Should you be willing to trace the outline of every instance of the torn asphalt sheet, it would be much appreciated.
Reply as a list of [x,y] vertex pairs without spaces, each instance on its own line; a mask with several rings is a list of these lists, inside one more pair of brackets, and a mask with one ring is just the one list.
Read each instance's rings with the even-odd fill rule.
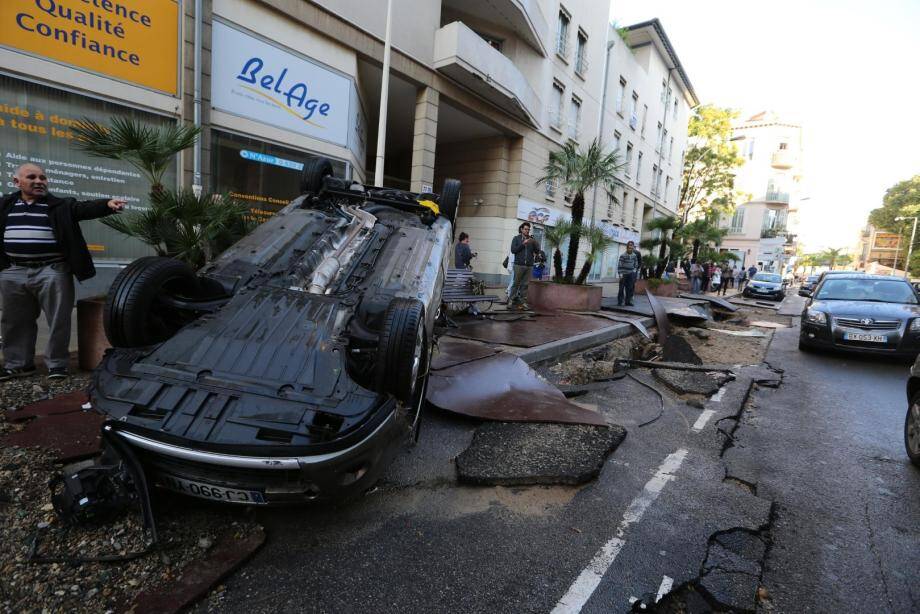
[[602,415],[569,402],[561,391],[543,380],[521,358],[508,354],[499,354],[430,373],[426,400],[437,408],[479,419],[508,422],[535,422],[581,424],[600,426],[608,426]]
[[450,337],[476,340],[484,342],[520,347],[533,347],[609,326],[607,322],[590,317],[560,312],[554,314],[521,320],[499,321],[482,320],[462,323],[459,328],[449,330],[445,334]]
[[601,311],[596,312],[588,311],[573,311],[571,313],[595,317],[598,317],[617,322],[629,324],[633,326],[647,339],[651,339],[651,336],[647,329],[640,319],[617,315]]
[[731,303],[727,300],[719,297],[700,294],[684,293],[680,293],[678,297],[693,300],[702,301],[706,301],[721,308],[731,312],[735,312],[738,310],[738,306]]
[[434,349],[430,367],[432,372],[494,355],[502,350],[481,344],[443,339],[438,341]]

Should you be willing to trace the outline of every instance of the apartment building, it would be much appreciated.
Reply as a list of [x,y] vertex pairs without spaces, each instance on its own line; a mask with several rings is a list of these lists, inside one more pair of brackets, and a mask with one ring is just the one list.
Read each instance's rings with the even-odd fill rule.
[[[198,16],[194,0],[117,0],[104,6],[80,7],[97,20],[136,14],[120,37],[88,28],[74,20],[44,11],[30,0],[9,0],[0,6],[0,128],[5,130],[1,147],[7,162],[35,159],[47,165],[52,191],[79,196],[125,196],[133,209],[145,208],[147,187],[130,165],[90,158],[69,146],[67,124],[85,116],[102,121],[114,116],[135,117],[155,126],[196,119],[197,108],[203,130],[200,151],[187,151],[167,174],[166,181],[230,194],[249,203],[258,214],[269,216],[296,194],[302,161],[318,154],[332,158],[337,174],[368,182],[374,174],[387,2],[359,0],[202,0]],[[500,264],[521,219],[547,224],[569,215],[570,204],[561,190],[536,184],[550,153],[568,140],[588,144],[597,134],[610,0],[393,0],[392,48],[385,150],[385,186],[438,191],[445,177],[458,177],[464,184],[457,229],[472,235],[476,270],[492,282],[506,275]],[[85,228],[100,269],[101,286],[125,263],[150,250],[94,221]],[[73,45],[65,33],[75,28],[96,45]],[[3,190],[11,190],[11,166],[6,164]]]
[[803,177],[802,157],[803,151],[802,128],[797,124],[790,122],[771,112],[761,112],[738,122],[733,128],[733,138],[744,161],[735,176],[735,189],[749,196],[747,201],[737,207],[733,214],[724,216],[720,224],[728,230],[720,249],[734,252],[745,268],[753,265],[762,270],[782,273],[795,253],[798,230],[799,209],[802,199],[800,188]]
[[[687,127],[692,108],[700,104],[689,78],[659,20],[655,19],[618,29],[611,26],[609,38],[611,44],[602,132],[604,148],[618,150],[626,166],[621,176],[622,186],[614,192],[598,195],[594,216],[598,222],[612,226],[637,243],[648,235],[642,232],[646,222],[655,217],[676,215],[677,211],[684,156],[687,146]],[[624,246],[618,243],[594,264],[591,279],[609,280],[617,277],[616,262]]]

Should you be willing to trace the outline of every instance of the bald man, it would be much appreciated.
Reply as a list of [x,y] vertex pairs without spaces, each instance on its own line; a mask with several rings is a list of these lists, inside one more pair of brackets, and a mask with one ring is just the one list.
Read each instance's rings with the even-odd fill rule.
[[60,198],[48,193],[46,172],[39,165],[28,163],[17,168],[13,181],[19,190],[0,199],[0,232],[3,238],[3,247],[0,251],[0,296],[3,308],[0,326],[3,342],[3,366],[0,370],[0,381],[36,374],[34,360],[38,318],[43,311],[51,331],[44,359],[50,380],[68,377],[69,348],[74,292],[73,278],[83,281],[96,275],[92,260],[78,222],[106,216],[122,210],[126,201],[115,199],[77,202],[74,198]]

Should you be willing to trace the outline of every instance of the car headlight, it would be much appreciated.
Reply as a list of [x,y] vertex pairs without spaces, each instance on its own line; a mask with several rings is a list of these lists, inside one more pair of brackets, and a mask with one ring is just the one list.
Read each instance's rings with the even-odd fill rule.
[[811,323],[823,325],[827,323],[827,315],[823,312],[811,309],[806,310],[806,320]]
[[915,332],[920,333],[920,318],[916,318],[911,321],[910,328],[909,327],[910,332]]

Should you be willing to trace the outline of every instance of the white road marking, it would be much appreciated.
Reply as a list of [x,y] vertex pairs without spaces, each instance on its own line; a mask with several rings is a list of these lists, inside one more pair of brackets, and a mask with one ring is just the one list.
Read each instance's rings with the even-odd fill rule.
[[686,449],[680,449],[665,458],[655,474],[645,485],[641,493],[629,504],[617,528],[615,536],[603,545],[552,610],[552,614],[572,614],[580,612],[599,585],[603,577],[626,543],[624,537],[629,525],[639,521],[650,506],[658,497],[666,484],[675,478],[675,473],[689,453]]
[[711,402],[721,402],[722,399],[727,389],[727,386],[722,386],[710,399]]
[[670,592],[673,586],[673,579],[666,575],[663,578],[658,590],[656,597],[656,603],[660,601],[664,595]]
[[698,432],[702,431],[705,427],[710,418],[716,413],[715,410],[707,409],[702,412],[692,427],[693,432]]

